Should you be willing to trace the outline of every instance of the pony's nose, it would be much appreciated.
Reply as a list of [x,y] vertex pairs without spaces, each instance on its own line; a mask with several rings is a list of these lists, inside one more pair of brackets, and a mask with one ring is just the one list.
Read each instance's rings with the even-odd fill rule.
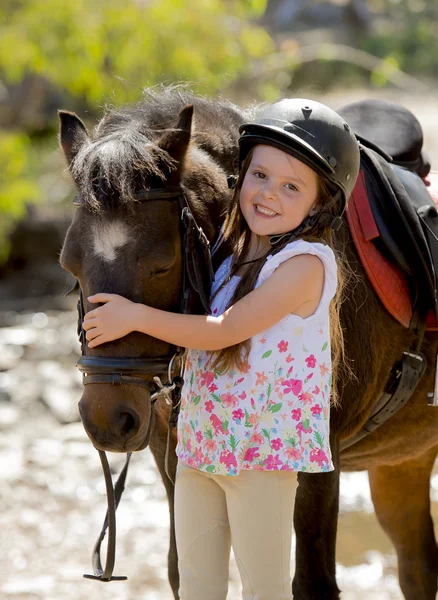
[[114,425],[112,428],[115,435],[125,440],[135,436],[139,432],[141,423],[140,416],[133,408],[123,407],[114,417]]
[[85,429],[93,444],[100,449],[110,451],[126,451],[127,447],[136,443],[136,436],[140,436],[141,424],[141,417],[135,408],[119,404],[111,409],[107,406],[105,411],[92,411],[87,403],[82,398],[79,404],[79,410],[82,422]]

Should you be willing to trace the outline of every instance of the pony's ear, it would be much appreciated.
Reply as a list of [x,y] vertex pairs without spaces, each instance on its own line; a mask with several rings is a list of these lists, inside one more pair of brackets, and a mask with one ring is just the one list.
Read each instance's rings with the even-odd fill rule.
[[73,161],[82,145],[88,141],[89,139],[86,127],[76,114],[68,111],[59,110],[58,113],[60,120],[60,126],[59,137],[60,143],[69,165]]
[[178,171],[181,171],[186,153],[190,142],[193,113],[193,105],[188,105],[180,111],[178,122],[174,128],[163,135],[163,137],[159,140],[158,145],[161,149],[167,152],[178,164]]

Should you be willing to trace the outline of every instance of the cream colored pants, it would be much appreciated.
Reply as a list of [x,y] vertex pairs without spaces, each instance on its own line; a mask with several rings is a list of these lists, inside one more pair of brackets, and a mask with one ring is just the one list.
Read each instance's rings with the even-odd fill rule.
[[237,476],[224,476],[201,472],[178,461],[175,489],[175,517],[176,539],[179,561],[180,586],[179,590],[180,600],[226,600],[228,588],[230,550],[232,544],[243,587],[243,600],[292,600],[290,568],[291,544],[294,502],[297,484],[297,473],[289,471],[243,471]]

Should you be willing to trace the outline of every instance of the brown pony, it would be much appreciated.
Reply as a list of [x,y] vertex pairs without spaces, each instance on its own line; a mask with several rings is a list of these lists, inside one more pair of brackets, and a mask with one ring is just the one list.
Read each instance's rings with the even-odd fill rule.
[[[138,191],[182,184],[195,217],[211,242],[215,239],[230,199],[226,176],[235,173],[238,126],[250,117],[228,102],[206,100],[170,87],[148,92],[140,105],[107,112],[91,137],[77,115],[61,112],[60,141],[81,201],[66,237],[60,260],[62,266],[78,278],[84,297],[97,292],[117,293],[133,300],[168,310],[178,310],[182,272],[178,205],[167,202],[135,202],[134,197]],[[369,285],[350,238],[346,224],[338,233],[336,243],[342,248],[358,278],[341,311],[347,350],[356,378],[340,382],[341,408],[331,410],[331,442],[336,469],[330,473],[306,475],[300,472],[294,517],[297,540],[296,571],[293,583],[294,597],[299,600],[340,599],[336,581],[335,560],[340,470],[369,470],[372,497],[378,519],[392,540],[398,553],[400,585],[407,600],[434,600],[437,590],[438,556],[430,512],[429,481],[437,450],[438,412],[427,406],[427,393],[433,389],[435,359],[438,347],[438,336],[426,334],[422,348],[429,366],[413,397],[399,413],[365,439],[340,454],[340,442],[361,428],[386,383],[391,367],[411,345],[415,337],[387,313]],[[150,419],[156,417],[149,444],[166,488],[171,514],[170,548],[168,557],[169,579],[174,595],[178,599],[178,573],[173,521],[173,485],[163,469],[169,408],[162,398],[152,407],[147,389],[133,385],[111,386],[95,383],[85,387],[79,406],[85,430],[96,448],[116,452],[143,450]],[[170,354],[166,343],[134,332],[124,338],[87,351],[91,355],[105,357],[158,357]],[[176,468],[176,457],[173,452],[171,463],[172,475]],[[172,451],[177,444],[173,436]]]

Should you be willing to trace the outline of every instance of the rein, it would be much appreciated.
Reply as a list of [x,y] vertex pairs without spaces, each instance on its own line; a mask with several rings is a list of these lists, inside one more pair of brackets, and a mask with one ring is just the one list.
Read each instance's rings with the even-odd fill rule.
[[[150,393],[151,413],[144,448],[148,445],[155,421],[153,407],[157,399],[162,396],[171,407],[165,456],[165,471],[171,482],[175,483],[169,468],[171,433],[177,422],[181,397],[184,348],[176,347],[171,355],[157,358],[118,358],[94,356],[87,355],[86,334],[82,327],[85,314],[83,295],[78,281],[75,286],[67,295],[79,289],[78,309],[78,335],[81,346],[81,356],[76,365],[83,374],[83,384],[135,385],[146,389]],[[210,313],[209,295],[213,271],[210,252],[210,244],[201,227],[198,226],[188,203],[184,189],[180,186],[139,191],[134,198],[139,201],[179,201],[180,210],[183,271],[179,312],[184,313],[192,312],[199,298],[206,313]],[[84,574],[85,578],[106,582],[114,580],[126,580],[127,576],[113,576],[115,560],[116,534],[116,511],[123,492],[130,460],[132,453],[128,453],[125,464],[114,487],[108,462],[105,452],[98,450],[104,475],[107,495],[107,511],[101,532],[93,549],[92,562],[94,575]],[[108,530],[108,542],[105,568],[102,568],[100,553],[102,542]],[[143,375],[150,375],[153,379],[143,379]]]

